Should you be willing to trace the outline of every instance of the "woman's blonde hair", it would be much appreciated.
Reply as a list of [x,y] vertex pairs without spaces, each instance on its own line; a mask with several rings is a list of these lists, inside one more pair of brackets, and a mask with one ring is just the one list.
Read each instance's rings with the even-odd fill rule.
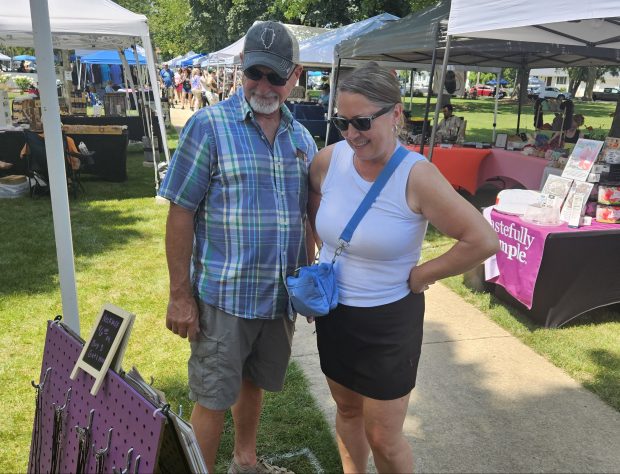
[[382,108],[402,102],[400,91],[400,85],[398,80],[393,73],[381,67],[375,62],[370,62],[355,69],[337,85],[337,94],[341,92],[357,93],[365,97],[371,102]]

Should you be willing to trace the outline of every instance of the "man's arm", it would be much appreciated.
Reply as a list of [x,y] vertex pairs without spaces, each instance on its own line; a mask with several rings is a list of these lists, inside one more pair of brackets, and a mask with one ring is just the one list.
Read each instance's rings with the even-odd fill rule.
[[166,230],[166,253],[169,273],[170,287],[169,301],[166,318],[166,325],[169,330],[183,338],[187,337],[191,340],[195,340],[199,331],[198,307],[194,296],[190,276],[190,265],[192,253],[194,236],[194,213],[175,204],[171,204],[168,216]]

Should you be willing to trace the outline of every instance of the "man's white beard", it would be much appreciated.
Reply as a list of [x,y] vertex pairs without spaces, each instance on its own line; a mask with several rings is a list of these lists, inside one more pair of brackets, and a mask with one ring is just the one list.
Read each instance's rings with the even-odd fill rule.
[[250,100],[250,105],[253,110],[258,113],[267,115],[275,112],[280,106],[278,97],[275,94],[273,97],[265,98],[262,97],[260,98],[255,95],[251,95]]

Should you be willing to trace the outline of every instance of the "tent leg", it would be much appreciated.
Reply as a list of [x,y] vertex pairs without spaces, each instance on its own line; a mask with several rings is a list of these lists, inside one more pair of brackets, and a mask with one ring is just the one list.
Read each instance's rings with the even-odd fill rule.
[[432,92],[433,81],[434,73],[436,65],[436,58],[437,46],[433,50],[431,65],[430,75],[427,90],[427,98],[425,106],[424,118],[422,130],[422,138],[420,148],[420,154],[423,154],[424,150],[425,138],[428,128],[428,119],[430,108],[430,103]]
[[450,50],[451,36],[448,35],[447,37],[440,79],[440,85],[438,92],[434,117],[434,121],[429,146],[428,160],[432,163],[432,157],[435,139],[439,116],[442,104],[445,79],[448,63]]
[[501,86],[502,70],[501,68],[497,75],[497,80],[495,100],[494,114],[493,127],[492,139],[492,143],[495,143],[496,133],[498,106],[500,92]]
[[30,4],[35,51],[37,59],[39,88],[40,92],[43,125],[46,133],[45,145],[48,164],[55,241],[59,272],[63,316],[68,326],[79,335],[80,331],[75,272],[72,234],[67,191],[63,144],[59,117],[60,113],[57,94],[55,70],[53,59],[52,39],[48,4],[47,0],[30,0]]
[[341,63],[341,59],[338,59],[337,63],[333,62],[330,77],[330,96],[329,100],[327,117],[328,119],[327,123],[326,136],[326,145],[329,145],[328,140],[329,140],[331,123],[331,117],[333,112],[334,106],[334,102],[335,92],[338,84],[339,74]]

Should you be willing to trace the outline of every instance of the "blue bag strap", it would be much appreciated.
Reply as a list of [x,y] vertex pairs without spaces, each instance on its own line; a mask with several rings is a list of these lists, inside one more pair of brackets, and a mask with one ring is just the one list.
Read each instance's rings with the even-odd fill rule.
[[355,230],[359,223],[375,201],[383,188],[395,170],[400,164],[409,151],[400,144],[371,187],[355,212],[345,227],[339,238],[339,244],[332,263],[335,259],[349,243]]

